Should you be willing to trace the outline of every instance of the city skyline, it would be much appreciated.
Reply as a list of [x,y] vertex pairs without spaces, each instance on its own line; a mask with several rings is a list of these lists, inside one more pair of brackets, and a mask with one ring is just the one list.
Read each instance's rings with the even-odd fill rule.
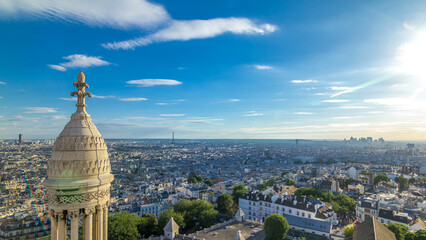
[[315,3],[306,1],[292,2],[288,1],[263,3],[232,1],[201,2],[127,1],[123,4],[102,1],[72,1],[10,1],[0,2],[0,27],[6,34],[0,41],[1,60],[0,91],[0,139],[16,138],[21,133],[27,138],[55,138],[75,110],[76,99],[70,96],[78,72],[82,69],[94,97],[87,99],[88,112],[105,138],[170,138],[173,131],[178,138],[307,139],[341,139],[351,137],[382,137],[388,140],[421,140],[425,133],[425,71],[421,68],[426,61],[424,18],[421,14],[426,7],[426,3],[414,0],[408,5],[398,1],[380,1],[366,5],[360,2],[343,2]]

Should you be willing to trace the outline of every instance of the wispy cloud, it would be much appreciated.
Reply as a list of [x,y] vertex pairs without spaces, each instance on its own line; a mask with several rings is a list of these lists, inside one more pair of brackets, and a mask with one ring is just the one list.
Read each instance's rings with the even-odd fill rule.
[[339,99],[335,99],[331,100],[324,100],[321,102],[328,103],[341,103],[348,102],[351,100]]
[[49,67],[55,70],[61,71],[63,72],[67,70],[65,67],[59,65],[49,64],[48,63],[48,67]]
[[26,111],[23,112],[26,113],[54,113],[58,111],[54,108],[44,107],[25,107]]
[[331,119],[340,120],[351,119],[355,117],[346,116],[342,116],[344,117],[334,117]]
[[253,65],[256,69],[261,70],[269,70],[273,68],[272,66],[264,65]]
[[139,101],[145,101],[149,99],[145,98],[119,98],[120,101],[127,101],[125,102],[132,101],[130,102]]
[[61,120],[68,119],[68,117],[64,115],[52,115],[51,118],[55,120]]
[[248,117],[262,116],[264,115],[263,113],[259,113],[255,111],[251,111],[245,114],[242,115]]
[[165,117],[178,117],[185,116],[185,114],[160,114],[160,116]]
[[159,102],[161,103],[156,103],[156,105],[164,106],[167,105],[173,105],[178,103],[171,103]]
[[130,40],[102,44],[102,46],[108,49],[133,49],[139,46],[144,46],[159,42],[174,41],[185,41],[193,39],[201,39],[210,38],[227,33],[240,34],[256,34],[260,35],[270,33],[276,31],[277,27],[270,24],[265,24],[257,25],[250,20],[245,18],[214,18],[216,19],[200,20],[173,20],[167,27],[147,36]]
[[338,108],[345,109],[364,109],[369,107],[366,106],[341,106]]
[[242,100],[238,99],[230,99],[227,101],[232,102],[239,102]]
[[69,101],[76,101],[77,99],[77,97],[69,97],[67,98],[59,98],[60,100]]
[[161,85],[179,85],[183,83],[181,82],[176,80],[168,79],[142,79],[138,80],[133,80],[125,82],[128,84],[135,85],[136,85],[140,87],[149,87]]
[[293,80],[290,82],[298,84],[305,83],[314,83],[318,82],[317,80],[310,79],[306,80]]
[[117,98],[114,96],[110,96],[112,95],[107,96],[93,95],[92,94],[92,98],[104,99],[109,98]]
[[215,118],[201,117],[197,117],[199,118],[195,118],[187,119],[179,121],[179,123],[188,124],[219,124],[216,122],[221,121],[224,119]]
[[292,114],[299,115],[311,115],[316,113],[308,112],[295,112]]
[[165,9],[160,5],[152,3],[146,0],[122,0],[118,1],[112,0],[51,0],[47,1],[41,0],[2,0],[0,3],[0,15],[3,18],[20,16],[24,16],[55,20],[59,19],[72,22],[80,22],[92,26],[104,26],[116,28],[150,28],[170,19],[169,15]]
[[333,86],[329,88],[331,88],[331,90],[336,91],[342,91],[349,90],[352,88],[348,87],[343,87],[337,86]]
[[6,85],[8,83],[0,81],[0,85]]
[[101,59],[101,57],[92,56],[88,56],[81,54],[75,54],[67,56],[66,56],[62,58],[68,60],[68,62],[61,63],[57,65],[48,64],[49,67],[53,69],[61,71],[66,71],[68,67],[69,68],[84,68],[96,66],[103,66],[112,64],[108,62]]

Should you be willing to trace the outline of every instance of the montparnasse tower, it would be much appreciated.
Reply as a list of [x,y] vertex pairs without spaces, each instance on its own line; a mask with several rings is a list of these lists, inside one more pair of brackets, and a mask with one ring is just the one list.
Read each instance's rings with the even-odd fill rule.
[[[82,71],[78,75],[78,81],[73,83],[79,91],[72,92],[71,96],[77,95],[77,110],[57,138],[53,147],[52,156],[48,163],[48,177],[43,183],[47,190],[49,213],[51,217],[51,240],[64,240],[69,236],[71,240],[78,240],[80,220],[83,219],[83,240],[108,240],[108,206],[110,202],[110,189],[113,179],[106,144],[96,127],[91,121],[91,117],[86,111],[85,97],[92,95],[84,90],[89,87],[85,80],[85,76]],[[68,221],[71,227],[68,235],[67,225]]]

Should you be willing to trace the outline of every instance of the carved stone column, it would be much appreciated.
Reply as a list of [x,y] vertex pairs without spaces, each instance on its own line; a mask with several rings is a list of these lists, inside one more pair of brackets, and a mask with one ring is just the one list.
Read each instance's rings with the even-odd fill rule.
[[58,233],[57,218],[56,214],[54,210],[49,210],[50,212],[51,228],[51,240],[58,240]]
[[83,228],[84,236],[84,240],[91,240],[92,238],[93,219],[93,214],[95,211],[95,209],[93,208],[87,208],[85,209],[84,218],[84,224]]
[[103,240],[103,221],[104,223],[103,214],[103,210],[104,210],[102,205],[98,205],[96,206],[97,216],[97,239],[95,240]]
[[103,233],[104,231],[103,236],[103,240],[108,240],[108,205],[106,204],[103,211]]
[[78,240],[79,228],[78,224],[79,220],[79,211],[69,211],[68,214],[71,219],[71,234],[70,239],[73,240]]
[[57,215],[58,217],[58,240],[66,240],[67,233],[66,224],[66,216],[62,211]]

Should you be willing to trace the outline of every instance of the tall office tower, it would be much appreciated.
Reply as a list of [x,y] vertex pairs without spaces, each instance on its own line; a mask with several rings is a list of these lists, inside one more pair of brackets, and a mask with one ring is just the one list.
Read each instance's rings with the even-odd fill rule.
[[[79,91],[72,92],[71,96],[77,95],[77,109],[56,140],[52,152],[52,156],[48,163],[48,177],[43,183],[47,190],[49,214],[51,218],[51,240],[64,240],[68,237],[72,240],[78,240],[80,218],[83,219],[83,240],[108,240],[108,206],[110,202],[110,187],[114,176],[110,173],[111,169],[106,144],[101,135],[91,120],[91,116],[86,111],[85,97],[92,95],[84,90],[89,87],[85,82],[85,75],[81,71],[78,75],[78,82],[73,82]],[[67,225],[68,220],[71,227],[70,236],[67,236]]]
[[19,145],[22,145],[23,143],[23,134],[19,134],[19,142],[18,140]]
[[174,132],[172,132],[172,143],[174,146],[175,143]]

